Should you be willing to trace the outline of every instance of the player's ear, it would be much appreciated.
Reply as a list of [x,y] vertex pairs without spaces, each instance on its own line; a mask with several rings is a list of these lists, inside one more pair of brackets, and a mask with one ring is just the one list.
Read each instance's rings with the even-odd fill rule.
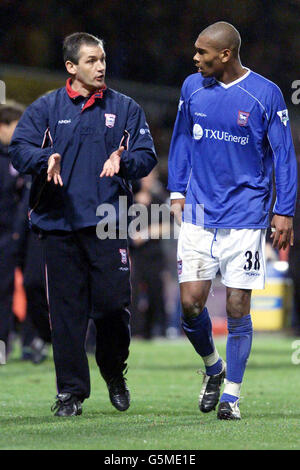
[[77,70],[77,65],[72,62],[68,60],[65,62],[65,66],[69,74],[74,75],[76,74]]
[[225,49],[220,52],[220,59],[222,63],[224,63],[228,62],[231,56],[231,52],[230,49]]

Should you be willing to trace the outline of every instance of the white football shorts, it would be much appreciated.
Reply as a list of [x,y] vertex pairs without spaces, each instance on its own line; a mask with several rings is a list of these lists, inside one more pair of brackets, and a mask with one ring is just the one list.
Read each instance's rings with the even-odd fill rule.
[[205,228],[188,223],[182,222],[178,241],[177,260],[179,283],[185,282],[205,280],[211,280],[215,278],[218,271],[220,270],[223,284],[228,287],[246,289],[264,289],[265,281],[265,247],[266,229],[215,229]]

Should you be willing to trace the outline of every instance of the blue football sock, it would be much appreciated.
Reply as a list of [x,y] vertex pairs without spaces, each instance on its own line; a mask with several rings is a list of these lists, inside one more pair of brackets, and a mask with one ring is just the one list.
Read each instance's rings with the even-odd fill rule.
[[219,374],[222,370],[223,366],[223,363],[221,358],[219,358],[217,362],[211,366],[205,366],[206,370],[206,374],[209,375],[215,375]]
[[[250,314],[239,319],[228,318],[228,335],[226,352],[227,364],[226,380],[240,385],[242,382],[248,358],[250,354],[252,342],[253,331],[251,317]],[[234,397],[230,400],[226,399],[231,396],[226,393],[226,384],[225,389],[220,401],[235,401],[238,397]]]
[[190,318],[182,317],[182,326],[188,338],[193,345],[197,353],[203,358],[210,356],[215,354],[215,363],[211,364],[210,361],[205,361],[209,363],[209,365],[205,363],[206,367],[206,373],[209,375],[214,375],[220,373],[222,369],[222,361],[219,357],[217,352],[215,348],[212,336],[212,325],[207,309],[208,308],[204,308],[201,314],[194,318]]
[[223,393],[221,397],[220,402],[229,402],[233,403],[236,402],[239,397],[234,396],[226,393]]

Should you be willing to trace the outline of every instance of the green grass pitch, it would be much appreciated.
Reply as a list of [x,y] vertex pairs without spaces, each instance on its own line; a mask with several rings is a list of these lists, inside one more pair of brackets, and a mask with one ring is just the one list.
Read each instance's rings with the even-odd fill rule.
[[[299,425],[300,421],[300,365],[294,365],[291,360],[293,338],[287,338],[276,335],[263,335],[255,334],[252,352],[246,372],[240,405],[243,420],[238,422],[218,421],[215,412],[204,415],[199,412],[197,403],[202,377],[196,373],[201,364],[187,340],[145,342],[132,340],[128,377],[132,400],[131,408],[126,413],[120,413],[111,406],[105,384],[100,377],[93,356],[89,357],[91,372],[92,391],[90,399],[83,403],[83,416],[71,418],[55,418],[49,410],[55,394],[55,380],[53,363],[50,359],[38,366],[19,361],[16,357],[11,358],[8,364],[0,367],[0,449],[79,449],[134,450],[138,449],[153,450],[252,449],[300,449]],[[225,339],[216,341],[220,354],[225,355]]]

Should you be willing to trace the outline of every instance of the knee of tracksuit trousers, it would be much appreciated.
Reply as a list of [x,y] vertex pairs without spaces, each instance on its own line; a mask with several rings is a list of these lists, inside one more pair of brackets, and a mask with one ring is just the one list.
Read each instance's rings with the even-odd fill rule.
[[131,336],[130,327],[130,312],[126,309],[122,309],[117,311],[108,313],[98,320],[94,320],[97,332],[96,335],[96,361],[101,373],[102,377],[107,381],[123,372],[126,367],[126,361],[129,355],[129,348]]

